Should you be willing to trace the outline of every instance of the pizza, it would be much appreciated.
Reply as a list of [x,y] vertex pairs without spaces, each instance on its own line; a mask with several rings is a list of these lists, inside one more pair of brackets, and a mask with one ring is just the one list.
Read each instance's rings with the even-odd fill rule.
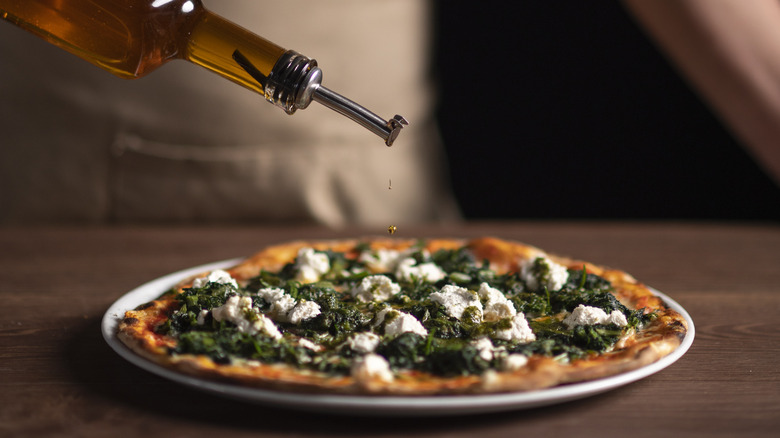
[[648,365],[673,352],[681,343],[687,331],[687,321],[648,288],[625,272],[551,254],[519,242],[487,237],[474,239],[437,239],[411,240],[380,238],[321,241],[298,241],[271,246],[229,268],[213,270],[185,280],[148,303],[126,312],[118,327],[118,338],[136,353],[167,368],[200,378],[271,390],[311,393],[378,395],[424,395],[477,394],[528,391],[611,376]]

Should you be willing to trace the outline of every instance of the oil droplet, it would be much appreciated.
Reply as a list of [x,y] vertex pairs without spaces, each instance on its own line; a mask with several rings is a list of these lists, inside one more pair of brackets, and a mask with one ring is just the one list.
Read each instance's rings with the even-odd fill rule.
[[393,225],[392,225],[388,227],[388,233],[392,235],[393,234],[397,231],[397,227]]
[[390,178],[388,185],[388,190],[391,190],[392,188],[392,182]]

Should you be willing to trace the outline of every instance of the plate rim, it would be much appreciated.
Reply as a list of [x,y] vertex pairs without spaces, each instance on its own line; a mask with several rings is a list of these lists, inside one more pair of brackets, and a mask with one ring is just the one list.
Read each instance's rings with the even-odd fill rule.
[[430,396],[394,396],[319,394],[288,392],[246,387],[228,383],[213,381],[175,372],[137,354],[118,339],[117,330],[125,312],[157,297],[182,280],[203,272],[231,267],[245,259],[240,257],[195,266],[164,275],[140,285],[122,295],[104,313],[101,323],[101,331],[104,339],[111,349],[128,362],[146,371],[177,383],[214,394],[244,401],[308,411],[360,415],[410,416],[471,414],[526,409],[561,403],[595,395],[641,380],[666,368],[681,358],[691,346],[695,337],[695,327],[691,316],[680,304],[655,288],[649,287],[652,292],[662,298],[669,307],[681,314],[688,324],[688,329],[681,343],[673,352],[657,361],[634,370],[595,380],[569,384],[537,390],[513,393]]

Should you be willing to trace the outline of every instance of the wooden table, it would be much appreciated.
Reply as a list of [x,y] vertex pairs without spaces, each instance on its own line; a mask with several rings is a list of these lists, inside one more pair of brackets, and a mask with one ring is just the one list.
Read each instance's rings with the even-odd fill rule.
[[371,234],[383,230],[355,229],[337,231],[310,227],[37,227],[0,229],[0,436],[66,436],[83,437],[138,436],[236,437],[241,436],[446,436],[450,437],[599,436],[780,436],[780,229],[775,225],[684,223],[526,223],[520,222],[400,228],[400,237],[494,235],[528,242],[554,252],[624,269],[672,297],[691,313],[698,333],[690,351],[672,366],[645,379],[598,396],[553,406],[505,413],[436,418],[370,418],[306,413],[223,399],[159,378],[121,359],[102,339],[99,322],[108,306],[126,292],[147,281],[187,267],[249,254],[266,244],[300,238],[325,238]]

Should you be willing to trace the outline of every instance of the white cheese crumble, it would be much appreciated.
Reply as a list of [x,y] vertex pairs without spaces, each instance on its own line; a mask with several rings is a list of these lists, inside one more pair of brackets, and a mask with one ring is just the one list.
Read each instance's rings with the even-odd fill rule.
[[324,350],[324,347],[313,342],[305,338],[302,338],[298,339],[298,345],[301,347],[314,351],[318,352]]
[[252,334],[263,333],[268,336],[275,339],[281,338],[281,334],[278,329],[272,321],[264,315],[260,314],[258,310],[252,307],[252,302],[251,297],[231,296],[224,305],[212,309],[212,316],[217,321],[228,321],[236,325],[240,332]]
[[304,300],[300,300],[296,306],[287,314],[287,318],[290,323],[298,325],[302,321],[316,317],[321,313],[320,306],[316,302]]
[[517,313],[511,320],[511,327],[503,330],[497,330],[494,335],[496,339],[523,343],[527,343],[535,340],[537,338],[529,326],[527,321],[525,318],[523,313]]
[[351,375],[360,382],[366,383],[372,380],[377,379],[384,382],[391,382],[394,378],[389,362],[383,357],[379,355],[371,353],[361,357],[355,360],[351,368]]
[[204,325],[205,323],[205,319],[209,312],[208,310],[204,309],[202,309],[199,313],[196,321],[198,325]]
[[417,334],[424,337],[428,334],[427,330],[414,316],[388,307],[383,309],[376,314],[376,320],[375,327],[387,321],[384,327],[386,336],[394,336],[409,332]]
[[289,321],[289,313],[291,313],[296,305],[296,300],[287,294],[283,294],[281,297],[271,302],[270,313],[274,319],[285,322]]
[[439,292],[435,292],[430,294],[431,301],[441,304],[449,315],[459,320],[462,318],[465,310],[470,307],[475,307],[480,313],[480,320],[482,316],[482,305],[477,294],[465,288],[453,285],[445,285]]
[[252,322],[252,328],[255,333],[263,333],[270,337],[274,339],[280,339],[282,335],[272,320],[264,315],[258,313],[257,317],[258,319]]
[[627,320],[624,314],[618,310],[614,310],[608,315],[605,311],[600,308],[580,304],[573,312],[566,317],[563,321],[570,329],[578,325],[613,324],[623,327],[627,325]]
[[623,313],[617,310],[613,310],[609,315],[607,324],[614,324],[620,327],[624,327],[628,325],[628,321]]
[[268,303],[272,303],[282,298],[285,294],[284,290],[280,288],[262,288],[257,291],[257,296],[258,296]]
[[248,327],[249,321],[243,316],[247,311],[251,311],[252,307],[252,301],[250,297],[245,297],[234,295],[229,298],[224,305],[212,309],[212,314],[215,320],[220,321],[226,320],[236,324],[241,332],[246,332]]
[[470,343],[478,350],[480,358],[488,362],[489,362],[493,359],[494,353],[493,355],[494,346],[490,339],[486,337],[482,337],[474,340]]
[[513,303],[507,299],[505,295],[499,290],[490,286],[486,283],[482,283],[478,291],[478,295],[484,300],[486,300],[483,311],[483,317],[485,321],[497,321],[501,319],[514,317],[517,313]]
[[381,338],[376,334],[369,332],[362,332],[360,333],[354,333],[346,340],[344,345],[348,346],[352,350],[358,353],[364,354],[367,353],[372,353],[376,349],[380,342]]
[[568,280],[569,276],[568,269],[564,266],[557,263],[546,257],[538,257],[535,259],[529,260],[522,266],[520,274],[528,287],[532,290],[538,290],[545,286],[550,291],[556,291],[561,289]]
[[520,369],[525,366],[528,362],[528,358],[522,354],[508,354],[504,359],[501,364],[502,370],[507,371],[516,371]]
[[389,277],[382,275],[365,276],[359,284],[350,291],[351,295],[360,301],[365,302],[376,301],[380,302],[385,301],[401,291],[401,287],[396,283],[392,281]]
[[296,280],[306,283],[311,283],[319,281],[323,275],[327,273],[330,269],[330,262],[327,254],[317,252],[312,248],[302,248],[298,251],[295,266],[297,271]]
[[373,251],[365,251],[361,253],[358,260],[364,263],[369,271],[376,273],[385,272],[393,272],[396,268],[400,259],[406,256],[405,254],[395,250],[382,249],[378,249]]
[[446,277],[446,273],[437,265],[431,262],[426,262],[419,264],[415,264],[418,262],[413,258],[405,258],[399,262],[396,272],[396,277],[405,281],[410,281],[414,278],[420,279],[432,283],[434,283]]
[[288,294],[279,288],[265,288],[258,290],[257,295],[271,305],[269,311],[271,316],[276,320],[282,322],[290,322],[297,325],[302,321],[318,316],[321,312],[320,307],[316,302],[302,300],[297,301]]
[[194,288],[200,288],[205,286],[209,283],[228,284],[232,285],[233,287],[238,288],[238,285],[235,279],[233,279],[229,273],[223,270],[219,269],[210,272],[206,277],[198,278],[194,279],[192,286]]

